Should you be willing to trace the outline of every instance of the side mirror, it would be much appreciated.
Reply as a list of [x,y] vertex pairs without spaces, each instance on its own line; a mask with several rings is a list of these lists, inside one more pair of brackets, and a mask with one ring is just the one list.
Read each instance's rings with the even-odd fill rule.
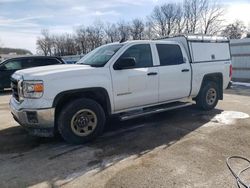
[[117,70],[119,70],[131,68],[135,66],[136,65],[136,61],[135,58],[131,57],[125,57],[127,58],[122,58],[117,61],[114,65],[114,69]]

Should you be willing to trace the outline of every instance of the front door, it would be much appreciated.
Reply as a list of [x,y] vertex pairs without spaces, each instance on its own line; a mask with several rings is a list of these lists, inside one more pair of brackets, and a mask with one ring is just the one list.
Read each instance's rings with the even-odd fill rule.
[[125,51],[118,60],[118,62],[120,58],[135,58],[136,63],[134,67],[127,68],[122,70],[116,70],[111,66],[111,72],[113,85],[114,95],[114,101],[115,111],[118,111],[130,108],[134,108],[142,106],[147,105],[153,104],[158,102],[158,81],[159,77],[158,72],[158,67],[153,67],[153,60],[152,55],[151,48],[150,44],[136,44],[129,47]]

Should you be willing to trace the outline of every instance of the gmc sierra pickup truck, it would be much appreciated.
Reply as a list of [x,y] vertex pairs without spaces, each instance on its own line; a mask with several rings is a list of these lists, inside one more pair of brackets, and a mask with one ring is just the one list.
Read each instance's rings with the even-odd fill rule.
[[230,80],[232,72],[229,42],[227,38],[220,37],[197,36],[182,36],[150,41],[130,41],[103,45],[84,56],[77,64],[69,65],[55,65],[46,67],[32,68],[18,71],[13,74],[11,80],[13,95],[10,101],[10,109],[16,121],[34,135],[41,136],[52,136],[56,133],[60,133],[67,142],[77,144],[89,141],[101,134],[104,128],[106,119],[110,116],[116,115],[125,120],[187,106],[195,103],[201,110],[211,110],[216,106],[218,101],[223,99],[223,91],[227,86]]

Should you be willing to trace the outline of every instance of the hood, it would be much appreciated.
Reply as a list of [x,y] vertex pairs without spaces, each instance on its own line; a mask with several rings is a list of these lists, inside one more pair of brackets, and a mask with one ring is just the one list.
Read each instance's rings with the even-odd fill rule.
[[47,77],[52,75],[56,76],[57,75],[67,75],[67,73],[70,73],[77,74],[77,72],[81,72],[85,70],[88,70],[95,69],[95,68],[88,65],[70,64],[64,64],[60,65],[54,65],[44,66],[26,69],[20,70],[15,73],[16,74],[21,75],[25,78],[27,79],[38,78],[42,78]]

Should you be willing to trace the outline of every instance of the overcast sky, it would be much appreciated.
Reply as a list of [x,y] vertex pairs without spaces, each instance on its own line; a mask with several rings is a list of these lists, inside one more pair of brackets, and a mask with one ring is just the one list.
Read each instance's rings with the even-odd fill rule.
[[[134,18],[144,18],[150,14],[154,6],[167,2],[176,2],[181,0],[172,1],[164,0],[0,0],[0,40],[5,47],[24,48],[36,53],[36,40],[40,33],[41,29],[45,28],[49,29],[51,33],[56,33],[73,32],[75,28],[81,25],[89,25],[97,20],[112,22],[116,22],[120,20],[128,21]],[[248,27],[250,20],[250,0],[219,0],[217,1],[226,5],[227,9],[227,14],[226,16],[227,22],[231,22],[237,19],[243,20]]]

